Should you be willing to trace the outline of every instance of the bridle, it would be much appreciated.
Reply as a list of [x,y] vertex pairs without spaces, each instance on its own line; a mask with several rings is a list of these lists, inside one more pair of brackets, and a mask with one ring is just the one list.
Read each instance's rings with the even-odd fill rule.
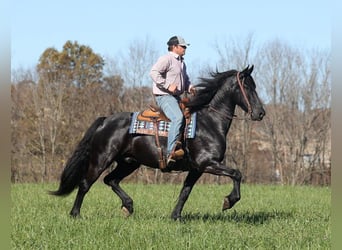
[[235,114],[232,116],[225,114],[216,109],[211,105],[209,103],[209,109],[210,109],[215,112],[222,116],[222,117],[230,119],[247,120],[251,119],[252,109],[251,105],[247,97],[247,95],[244,86],[244,82],[245,78],[243,77],[241,82],[240,77],[240,72],[238,71],[236,76],[238,84],[243,96],[246,103],[247,103],[248,115],[250,115],[246,118],[238,118]]
[[244,76],[242,81],[241,83],[240,76],[240,72],[238,72],[237,75],[237,79],[240,89],[247,104],[248,112],[247,112],[250,116],[252,113],[252,108],[250,103],[247,97],[245,89],[243,85],[245,77],[244,79]]

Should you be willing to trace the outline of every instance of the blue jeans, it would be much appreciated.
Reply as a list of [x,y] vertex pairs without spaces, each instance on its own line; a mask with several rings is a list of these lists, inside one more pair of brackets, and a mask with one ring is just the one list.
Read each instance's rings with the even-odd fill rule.
[[168,156],[171,152],[180,134],[180,129],[183,123],[183,118],[184,120],[183,114],[179,106],[179,102],[178,102],[177,98],[171,95],[165,95],[161,96],[156,96],[156,101],[167,117],[171,120],[168,137],[167,152]]

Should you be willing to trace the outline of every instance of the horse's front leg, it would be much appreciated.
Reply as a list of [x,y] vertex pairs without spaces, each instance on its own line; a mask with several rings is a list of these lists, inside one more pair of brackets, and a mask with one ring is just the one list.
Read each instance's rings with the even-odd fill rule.
[[235,203],[239,201],[241,197],[240,190],[240,185],[242,177],[241,173],[239,170],[226,167],[226,166],[219,164],[218,165],[210,166],[205,168],[204,172],[216,175],[223,176],[229,176],[233,181],[233,189],[229,195],[224,198],[224,201],[222,209],[224,212],[224,210],[232,208],[235,204]]
[[188,198],[194,185],[198,179],[199,179],[202,174],[202,173],[195,169],[191,169],[188,174],[185,180],[179,196],[178,199],[177,203],[171,215],[171,218],[175,220],[179,220],[181,219],[181,215],[184,205]]

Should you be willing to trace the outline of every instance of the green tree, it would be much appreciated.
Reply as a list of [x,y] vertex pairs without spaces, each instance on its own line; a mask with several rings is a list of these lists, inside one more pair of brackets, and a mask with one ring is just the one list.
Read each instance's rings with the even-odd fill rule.
[[59,149],[64,142],[61,141],[65,125],[65,121],[69,119],[68,107],[75,107],[74,103],[69,106],[64,105],[70,97],[70,92],[73,88],[76,95],[80,98],[70,98],[73,100],[80,100],[80,105],[76,105],[78,113],[83,114],[88,112],[80,112],[85,105],[89,100],[93,100],[89,107],[94,109],[96,98],[96,91],[102,83],[104,61],[100,55],[94,53],[90,47],[73,42],[67,41],[60,52],[54,48],[48,48],[42,53],[37,66],[38,80],[38,84],[31,86],[33,112],[35,133],[36,137],[32,140],[34,148],[34,155],[39,161],[41,177],[42,182],[50,179],[51,173],[55,171],[56,163],[58,159]]
[[42,53],[37,66],[37,70],[41,81],[48,82],[62,82],[68,85],[73,85],[81,88],[89,84],[97,83],[101,83],[103,74],[104,59],[99,55],[93,52],[91,48],[84,45],[80,45],[76,40],[75,42],[67,41],[64,45],[61,53],[54,48],[48,48]]

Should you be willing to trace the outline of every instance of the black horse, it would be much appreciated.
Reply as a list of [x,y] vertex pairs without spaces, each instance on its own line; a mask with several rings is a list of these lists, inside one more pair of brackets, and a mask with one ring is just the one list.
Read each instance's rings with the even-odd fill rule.
[[[236,105],[240,106],[244,111],[249,113],[251,120],[261,121],[266,113],[256,91],[256,86],[251,74],[254,68],[249,66],[241,72],[234,70],[213,73],[210,79],[201,79],[201,83],[196,86],[196,95],[191,98],[187,105],[191,112],[197,112],[197,125],[195,138],[186,140],[188,154],[184,159],[176,162],[175,169],[189,172],[185,180],[176,205],[171,216],[174,220],[181,219],[181,213],[184,206],[194,185],[203,173],[208,173],[221,176],[229,176],[233,181],[233,189],[229,195],[224,198],[223,210],[233,207],[236,202],[240,200],[240,184],[242,176],[239,170],[230,168],[222,164],[226,149],[226,138],[233,118]],[[104,181],[120,198],[122,202],[122,209],[129,214],[133,214],[133,199],[118,185],[121,181],[142,165],[148,166],[152,168],[158,168],[159,155],[156,148],[154,136],[132,134],[128,133],[133,114],[129,112],[122,112],[106,117],[97,118],[87,131],[64,168],[58,190],[49,193],[58,196],[64,196],[69,194],[78,186],[78,192],[70,215],[76,217],[80,215],[80,210],[84,197],[92,185],[107,168],[116,160],[117,165],[114,170],[104,177]],[[166,139],[162,139],[161,144],[166,148]]]

